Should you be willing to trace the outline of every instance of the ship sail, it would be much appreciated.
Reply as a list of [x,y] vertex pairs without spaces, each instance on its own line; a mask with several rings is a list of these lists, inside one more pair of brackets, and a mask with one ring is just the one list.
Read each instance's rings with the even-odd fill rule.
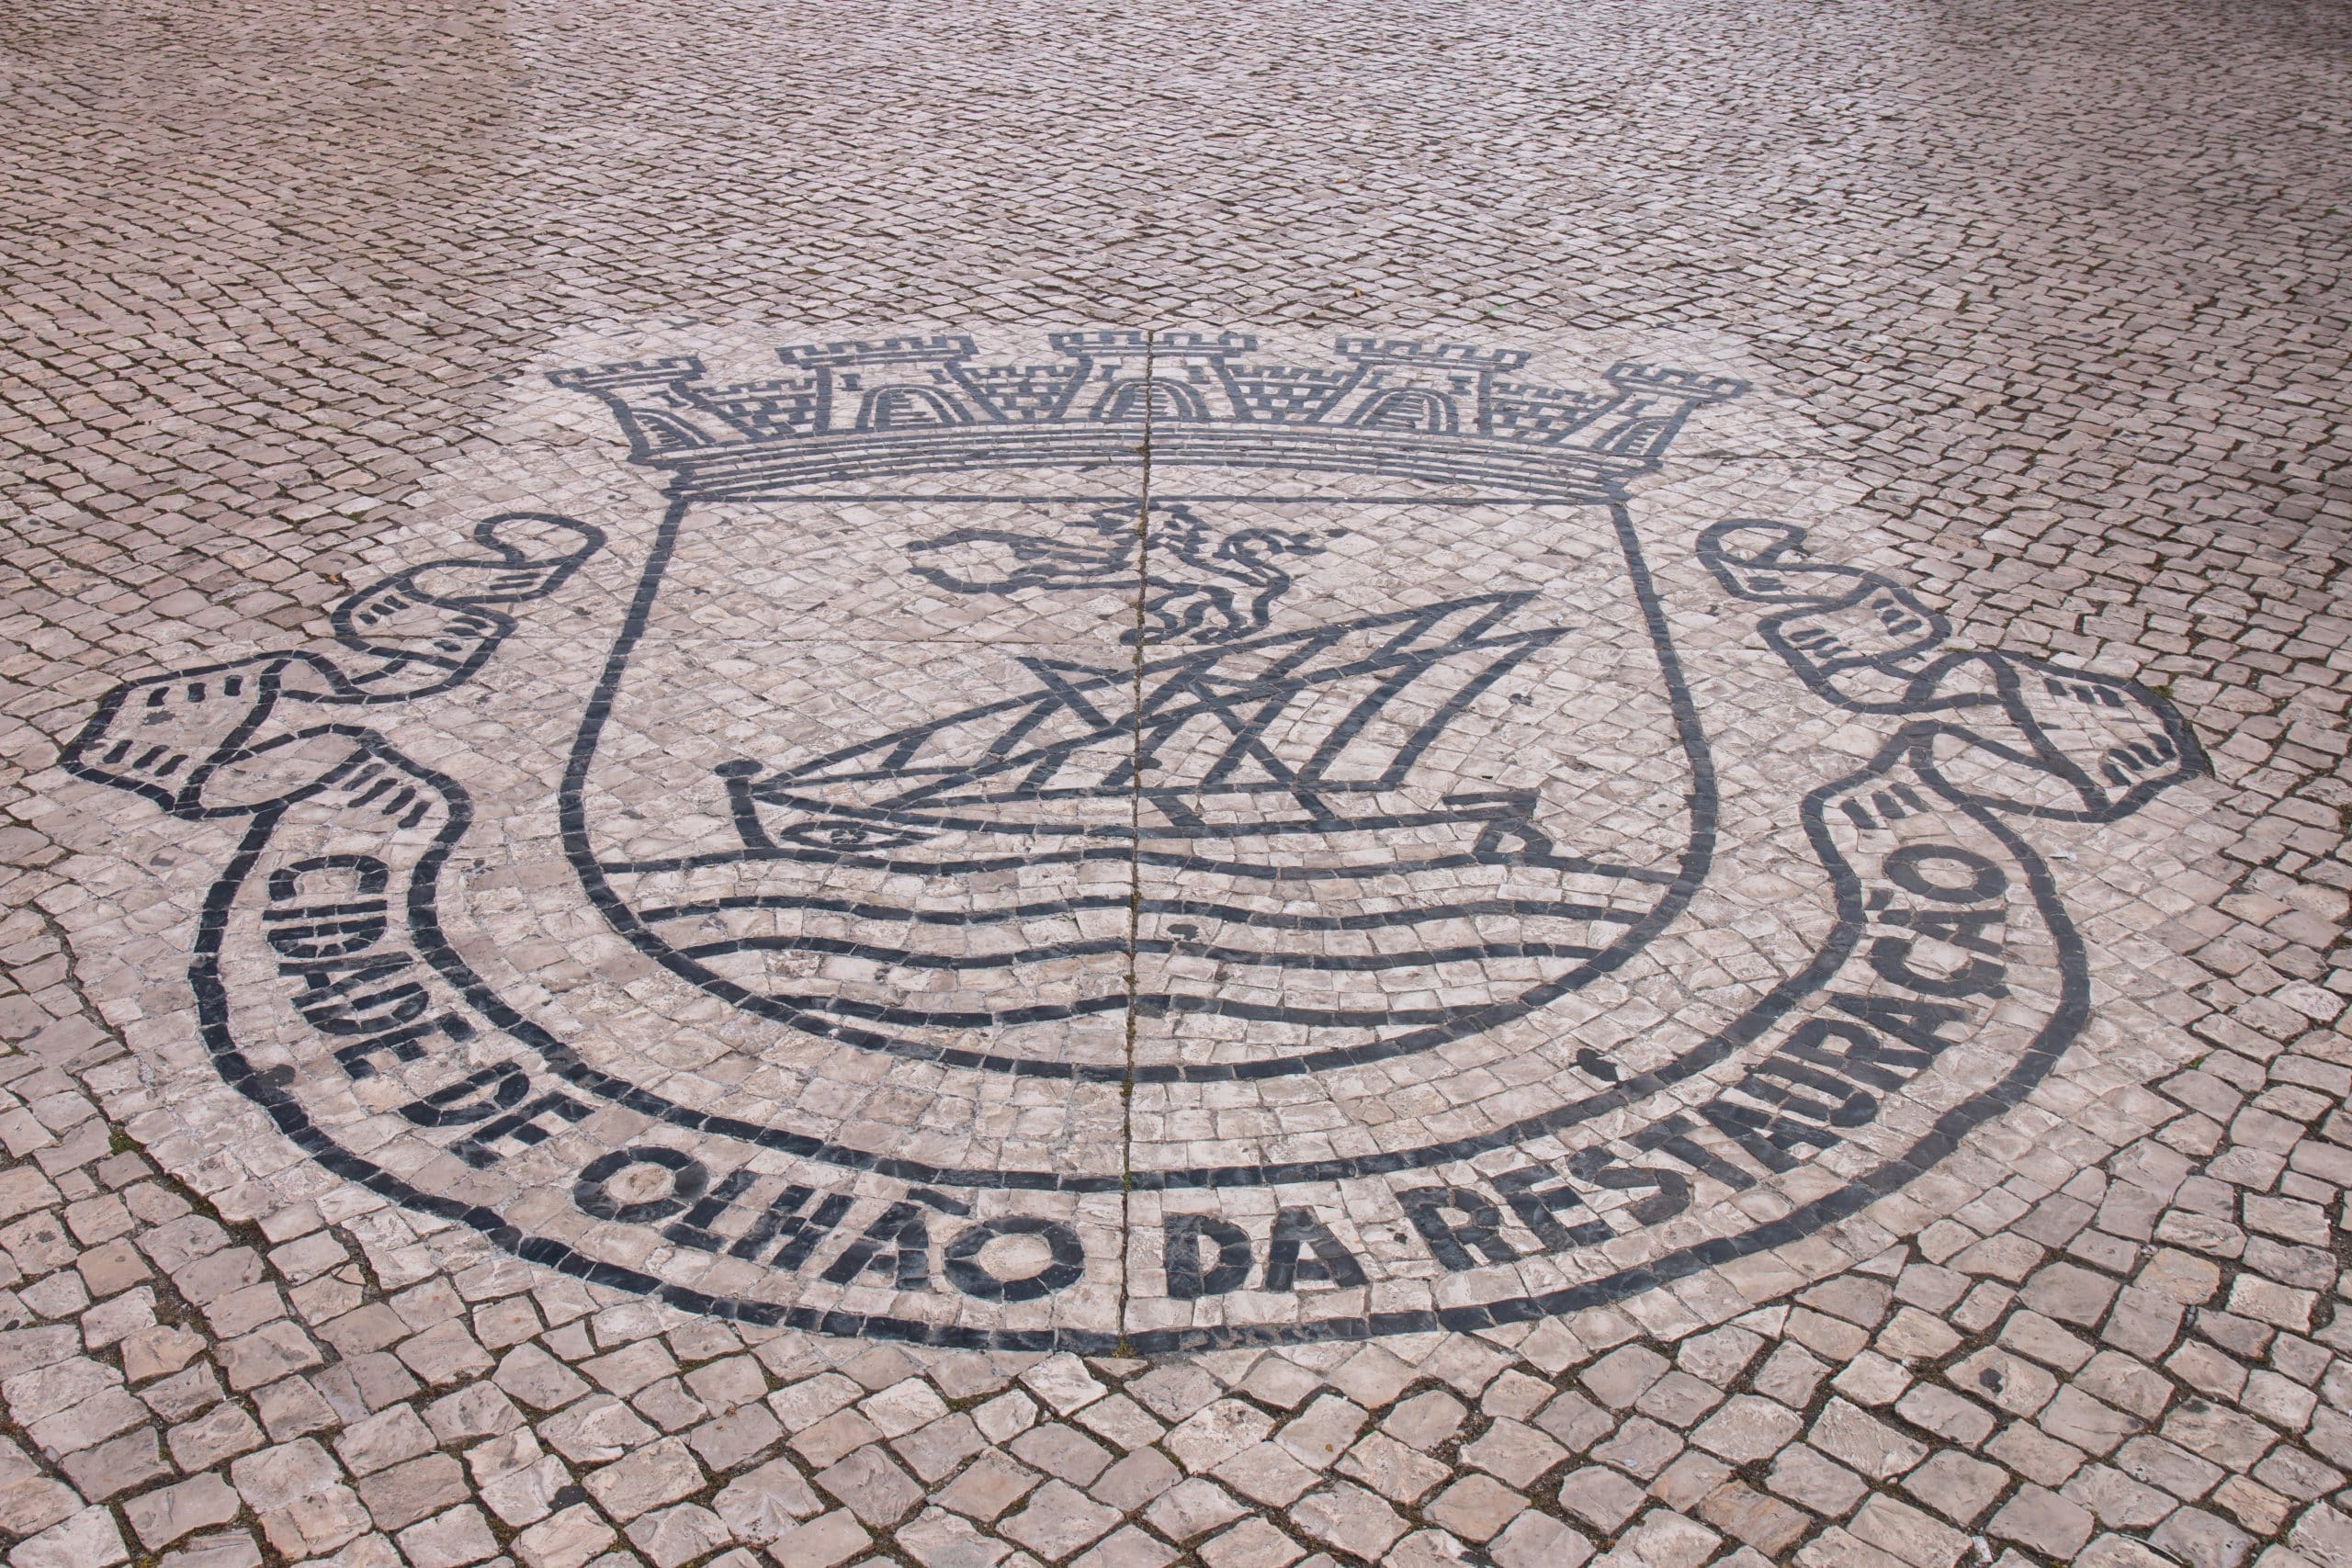
[[783,1020],[888,1030],[909,1050],[969,1051],[965,1031],[1047,1031],[1052,1059],[1107,1074],[1126,1058],[1125,1016],[1214,1015],[1256,1042],[1310,1043],[1423,1026],[1546,994],[1608,963],[1678,896],[1674,848],[1577,828],[1607,807],[1564,810],[1487,751],[1536,723],[1529,693],[1549,691],[1556,726],[1568,626],[1511,626],[1536,593],[1503,591],[1214,647],[1183,647],[1118,668],[1026,658],[1027,691],[779,767],[740,759],[717,767],[731,820],[690,854],[603,862],[599,871],[645,944],[740,1005]]
[[867,840],[904,859],[914,834],[942,830],[1066,839],[1213,839],[1364,828],[1492,822],[1525,810],[1509,795],[1437,797],[1411,789],[1416,763],[1460,711],[1563,632],[1502,629],[1528,593],[1497,593],[1229,646],[1189,650],[1123,671],[1025,659],[1035,690],[755,778],[736,774],[737,819],[752,853],[856,852]]

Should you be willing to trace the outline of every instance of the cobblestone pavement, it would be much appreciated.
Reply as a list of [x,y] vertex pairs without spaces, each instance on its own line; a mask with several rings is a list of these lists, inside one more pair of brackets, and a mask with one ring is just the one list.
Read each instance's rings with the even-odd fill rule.
[[1335,1563],[2352,1565],[2352,1038],[2346,302],[2350,24],[2335,6],[1993,5],[1275,6],[29,4],[5,14],[5,764],[0,791],[0,1535],[9,1568],[282,1562],[1327,1568]]

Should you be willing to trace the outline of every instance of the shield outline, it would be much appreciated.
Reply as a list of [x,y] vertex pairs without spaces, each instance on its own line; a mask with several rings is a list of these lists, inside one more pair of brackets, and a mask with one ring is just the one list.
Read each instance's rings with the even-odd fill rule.
[[[1264,502],[1291,499],[1324,503],[1514,505],[1603,509],[1657,670],[1666,710],[1685,763],[1687,835],[1673,874],[1657,901],[1596,953],[1511,998],[1463,1008],[1442,1020],[1419,1023],[1393,1035],[1255,1060],[1210,1063],[1058,1061],[964,1047],[886,1032],[879,1025],[914,1021],[876,1005],[804,1007],[727,979],[661,939],[612,884],[594,846],[585,802],[598,748],[695,503],[713,497],[675,486],[626,615],[582,714],[557,798],[563,852],[589,900],[616,932],[674,976],[749,1013],[811,1034],[892,1056],[1014,1076],[1096,1082],[1200,1082],[1290,1077],[1427,1052],[1532,1014],[1626,963],[1681,915],[1704,882],[1715,857],[1718,787],[1713,760],[1629,507],[1613,484],[1599,491],[1569,482],[1544,495],[1520,472],[1486,473],[1523,493],[1474,496],[1137,496],[1137,509],[1205,500]],[[844,494],[777,487],[720,497],[730,503],[968,500],[955,496]],[[1285,469],[1354,468],[1355,454],[1342,446],[1323,464],[1309,464],[1294,431]],[[1475,457],[1451,446],[1442,453],[1458,473],[1480,473]],[[964,468],[1017,466],[973,450],[955,465]],[[913,472],[936,472],[937,453],[910,454]],[[1088,1010],[1110,1012],[1146,999],[1118,995]],[[1093,503],[1101,497],[1023,496],[1023,502]],[[949,1018],[948,1026],[989,1027],[996,1018]],[[1214,461],[1238,464],[1244,459],[1227,444],[1215,452]],[[729,795],[740,802],[751,780],[729,779]],[[870,477],[874,458],[857,471]]]

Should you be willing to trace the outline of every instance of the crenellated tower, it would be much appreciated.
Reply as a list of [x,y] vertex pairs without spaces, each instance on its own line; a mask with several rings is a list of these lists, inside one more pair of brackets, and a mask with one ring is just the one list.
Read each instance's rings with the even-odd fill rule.
[[996,422],[1000,415],[964,369],[976,352],[972,339],[960,335],[938,335],[781,348],[777,355],[786,367],[813,375],[817,382],[817,428],[829,433],[922,429]]
[[1747,390],[1746,382],[1681,370],[1625,362],[1611,367],[1606,378],[1620,395],[1593,412],[1578,428],[1563,435],[1562,447],[1610,456],[1651,464],[1661,456],[1694,408],[1736,397]]
[[1745,382],[1702,372],[1623,361],[1605,371],[1606,389],[1577,390],[1504,378],[1527,364],[1527,352],[1408,339],[1346,337],[1336,344],[1344,367],[1259,364],[1250,334],[1109,329],[1053,333],[1051,364],[981,365],[972,339],[955,333],[783,347],[779,378],[707,387],[699,359],[667,358],[557,372],[555,383],[601,397],[616,413],[639,462],[671,470],[675,493],[719,497],[882,474],[1133,461],[1148,427],[1152,455],[1162,462],[1245,462],[1482,485],[1567,501],[1615,500],[1632,477],[1651,471],[1694,410],[1742,395]]
[[1521,367],[1530,355],[1519,350],[1482,350],[1463,345],[1392,339],[1342,338],[1337,345],[1340,354],[1354,363],[1355,371],[1324,415],[1326,421],[1353,427],[1433,434],[1485,434],[1491,425],[1489,401],[1496,374]]

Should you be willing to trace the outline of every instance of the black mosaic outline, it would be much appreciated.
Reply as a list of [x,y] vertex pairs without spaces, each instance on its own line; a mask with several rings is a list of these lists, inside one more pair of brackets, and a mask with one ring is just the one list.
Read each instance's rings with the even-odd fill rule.
[[1246,364],[1259,343],[1249,333],[1114,329],[1049,333],[1056,365],[983,367],[972,338],[953,333],[780,347],[785,379],[709,387],[700,359],[684,356],[557,370],[552,383],[602,398],[630,441],[632,462],[670,471],[673,497],[723,501],[771,497],[779,489],[910,474],[1126,463],[1148,429],[1157,461],[1249,464],[1505,486],[1516,493],[1592,502],[1623,500],[1628,480],[1650,471],[1694,410],[1746,394],[1745,381],[1625,360],[1607,367],[1608,391],[1579,392],[1499,379],[1527,363],[1529,353],[1423,339],[1340,336],[1333,346],[1347,368]]
[[[2083,786],[2087,774],[2047,767],[2048,757],[2006,750],[1956,722],[1932,688],[1951,663],[1885,661],[1886,672],[1918,677],[1905,701],[1861,703],[1826,680],[1815,680],[1784,637],[1776,640],[1776,616],[1764,634],[1817,695],[1848,710],[1887,712],[1910,719],[1865,767],[1805,796],[1803,825],[1834,885],[1838,923],[1815,959],[1724,1030],[1672,1065],[1574,1104],[1479,1137],[1366,1159],[1138,1173],[1134,1185],[1159,1189],[1336,1180],[1450,1162],[1534,1137],[1646,1096],[1748,1043],[1821,987],[1852,953],[1862,927],[1859,878],[1838,853],[1826,822],[1828,802],[1905,764],[1926,786],[1998,840],[2024,870],[2034,906],[2059,957],[2059,1002],[2002,1079],[1947,1111],[1904,1153],[1774,1222],[1679,1249],[1647,1264],[1560,1290],[1468,1306],[1367,1314],[1290,1325],[1159,1330],[1130,1336],[1083,1329],[1000,1330],[809,1309],[711,1295],[582,1255],[549,1238],[528,1235],[486,1207],[424,1191],[334,1143],[288,1094],[291,1068],[256,1069],[238,1049],[217,964],[239,888],[289,808],[366,763],[394,766],[443,795],[450,818],[412,874],[407,913],[421,953],[476,1006],[574,1084],[688,1129],[729,1134],[727,1120],[683,1111],[594,1069],[498,1000],[446,941],[437,920],[438,873],[472,820],[462,787],[407,759],[365,726],[329,722],[302,733],[351,739],[352,754],[324,775],[259,806],[204,807],[194,797],[110,771],[88,753],[136,687],[244,667],[251,660],[132,682],[112,693],[62,760],[76,775],[141,794],[181,816],[252,815],[243,841],[207,894],[190,972],[202,1034],[224,1079],[261,1108],[288,1138],[330,1169],[407,1206],[471,1227],[515,1257],[692,1311],[825,1333],[985,1348],[1159,1352],[1498,1327],[1602,1304],[1808,1235],[1903,1187],[1946,1157],[1971,1130],[2024,1099],[2076,1036],[2088,1012],[2088,960],[2046,864],[2000,815],[2106,820],[2130,813],[2164,787],[2202,771],[2202,757],[2177,712],[2141,687],[2038,661],[1973,654],[2001,669],[2108,682],[2158,716],[2176,748],[2171,773],[2093,799],[2077,814],[1972,794],[1954,785],[1936,765],[1935,741],[1955,736]],[[991,1172],[967,1183],[934,1168],[854,1151],[833,1151],[842,1166],[942,1184],[1107,1191],[1117,1181],[1078,1182],[1048,1173]],[[279,655],[269,670],[316,669],[326,690],[289,694],[345,705],[399,701],[463,682],[479,670],[513,624],[504,622],[449,680],[413,693],[352,694],[340,669],[314,655]],[[1708,531],[1701,553],[1726,587],[1742,598],[1778,603],[1727,573],[1719,541],[1743,520]],[[1883,577],[1829,568],[1864,584],[1850,594],[1800,594],[1808,611],[1875,592],[1909,596]],[[549,592],[603,537],[569,519],[544,518],[582,530],[587,546],[527,598]],[[1802,550],[1803,529],[1768,523],[1782,532],[1783,551]],[[2004,685],[1996,701],[2015,709],[2018,689]],[[387,656],[346,636],[338,637],[356,650]],[[1645,613],[1661,614],[1651,593]]]
[[[1905,586],[1881,573],[1810,558],[1806,528],[1775,519],[1735,518],[1711,525],[1699,536],[1697,557],[1726,591],[1747,602],[1787,607],[1759,622],[1759,634],[1810,692],[1847,712],[1889,714],[1905,719],[1906,732],[1948,739],[2058,780],[2077,792],[2080,809],[2059,808],[1970,791],[1948,779],[1924,748],[1922,771],[1957,794],[2018,815],[2050,820],[2107,823],[2132,814],[2169,786],[2210,773],[2210,765],[2190,726],[2174,705],[2136,681],[2079,669],[2033,656],[1947,648],[1953,629],[1948,618],[1926,606]],[[2098,778],[2050,736],[2028,703],[2026,684],[2036,676],[2052,688],[2063,685],[2111,709],[2132,710],[2155,722],[2156,733],[2148,741],[2109,751]],[[1885,633],[1909,640],[1884,653],[1826,658],[1821,642],[1799,643],[1791,626],[1842,611],[1866,620],[1872,610]],[[1844,670],[1866,670],[1903,688],[1897,699],[1873,701],[1855,696],[1834,679]],[[1999,717],[2028,744],[2023,750],[1968,722],[1979,713]],[[1984,671],[1995,684],[1991,692],[1946,693],[1973,664]],[[1741,552],[1730,547],[1740,536],[1761,536],[1762,544]]]
[[[1772,1223],[1679,1249],[1646,1264],[1556,1291],[1469,1305],[1369,1314],[1278,1325],[1221,1325],[1128,1334],[1071,1329],[1005,1330],[804,1308],[707,1293],[582,1254],[551,1238],[527,1235],[489,1208],[425,1191],[334,1143],[288,1093],[290,1069],[255,1069],[236,1046],[217,962],[238,889],[294,799],[260,809],[231,863],[208,895],[190,974],[204,1038],[225,1081],[254,1101],[289,1138],[335,1173],[419,1211],[469,1226],[511,1254],[591,1281],[654,1297],[688,1311],[826,1333],[964,1348],[1153,1353],[1379,1337],[1396,1333],[1486,1329],[1600,1305],[1804,1235],[1904,1186],[1946,1156],[1970,1130],[2023,1099],[2078,1032],[2088,1009],[2087,959],[2045,863],[1984,804],[1960,795],[1933,773],[1932,736],[1915,730],[1891,739],[1865,768],[1808,794],[1801,812],[1808,838],[1833,880],[1838,925],[1810,964],[1672,1068],[1624,1082],[1589,1100],[1479,1137],[1371,1159],[1137,1174],[1135,1185],[1159,1189],[1339,1180],[1459,1160],[1559,1129],[1583,1115],[1618,1108],[1719,1060],[1782,1020],[1850,956],[1864,922],[1859,879],[1837,851],[1826,822],[1827,802],[1907,761],[1929,787],[1994,836],[2024,869],[2037,912],[2059,955],[2060,1003],[2004,1078],[1948,1112],[1903,1155]],[[449,819],[411,874],[407,913],[420,952],[481,1010],[576,1086],[684,1129],[729,1134],[725,1119],[682,1111],[592,1068],[499,999],[438,932],[438,873],[471,824],[470,804],[459,784],[405,758],[368,729],[337,726],[376,761],[404,769],[446,799]],[[1114,1180],[1018,1179],[1023,1173],[995,1172],[990,1181],[964,1183],[939,1169],[854,1151],[819,1150],[811,1141],[762,1128],[757,1143],[803,1156],[848,1155],[840,1164],[904,1179],[1085,1192],[1111,1190]]]
[[[1850,957],[1867,923],[1857,877],[1837,851],[1826,819],[1826,802],[1907,761],[1930,786],[1987,829],[2045,882],[2048,869],[1986,807],[1952,789],[1931,771],[1930,737],[1910,733],[1894,738],[1865,768],[1809,793],[1799,808],[1808,839],[1833,882],[1835,924],[1814,956],[1737,1018],[1669,1063],[1620,1080],[1577,1100],[1485,1133],[1419,1147],[1341,1158],[1077,1176],[1057,1171],[944,1167],[834,1144],[823,1139],[680,1106],[588,1064],[573,1048],[514,1009],[472,971],[442,931],[437,918],[437,871],[470,822],[470,806],[460,785],[402,757],[399,764],[427,777],[448,799],[452,823],[421,863],[407,899],[411,933],[416,949],[485,1019],[537,1055],[558,1076],[580,1089],[683,1131],[714,1134],[772,1151],[922,1185],[1078,1193],[1270,1186],[1351,1179],[1453,1163],[1542,1137],[1634,1104],[1696,1076],[1756,1041],[1822,987]],[[2054,894],[2040,912],[2062,953],[2080,942]]]
[[[207,895],[190,973],[203,1037],[223,1078],[263,1110],[284,1134],[334,1172],[408,1207],[473,1228],[512,1255],[598,1284],[653,1297],[682,1309],[738,1321],[949,1348],[1149,1354],[1340,1340],[1441,1330],[1480,1331],[1601,1305],[1804,1236],[1900,1189],[1946,1157],[1973,1128],[2024,1099],[2072,1042],[2088,1015],[2088,960],[2044,862],[1989,808],[1961,796],[1923,771],[1923,782],[1994,836],[2024,869],[2036,910],[2057,952],[2062,987],[2056,1008],[2003,1079],[1940,1115],[1933,1130],[1896,1158],[1772,1222],[1675,1250],[1651,1262],[1551,1292],[1463,1306],[1374,1314],[1273,1325],[1221,1325],[1124,1333],[1070,1329],[1006,1330],[811,1309],[701,1292],[580,1253],[565,1243],[525,1233],[489,1207],[430,1193],[335,1143],[287,1092],[291,1068],[255,1069],[235,1044],[218,957],[237,893],[291,802],[260,810],[227,869]],[[1910,761],[1917,772],[1927,738],[1915,735],[1892,739],[1864,768],[1807,795],[1803,812],[1807,835],[1834,880],[1841,941],[1832,941],[1803,976],[1793,976],[1713,1041],[1728,1051],[1781,1020],[1849,956],[1863,922],[1860,879],[1837,852],[1826,819],[1828,800]],[[471,822],[462,787],[398,754],[371,733],[357,730],[377,760],[409,771],[446,797],[450,819],[411,875],[409,910],[413,932],[427,929],[438,871]],[[446,944],[426,954],[476,1000],[492,996]],[[1386,1166],[1367,1160],[1346,1175],[1379,1174]],[[871,1160],[861,1167],[897,1176],[888,1161]],[[702,1118],[700,1130],[718,1130],[715,1118]]]
[[[61,750],[60,766],[78,778],[138,794],[173,815],[191,819],[243,816],[266,802],[208,806],[202,799],[207,784],[229,767],[285,753],[307,739],[354,733],[332,718],[307,728],[289,723],[258,744],[271,719],[309,707],[328,711],[407,703],[456,689],[478,674],[518,624],[496,606],[535,601],[551,594],[607,541],[602,529],[566,515],[509,511],[481,520],[469,534],[490,558],[442,557],[391,573],[346,596],[330,614],[333,648],[254,655],[122,682],[103,698],[79,734]],[[145,728],[124,718],[142,692],[149,706],[163,709],[175,686],[189,704],[218,703],[239,716],[212,739],[206,755],[173,754],[169,743],[119,735],[118,728]],[[389,639],[372,622],[418,605],[441,612],[444,624],[427,646]],[[577,537],[570,550],[541,558],[501,536],[512,524],[537,524]],[[481,574],[480,592],[436,593],[424,585],[434,574]],[[281,802],[322,786],[315,778],[269,797]],[[427,677],[421,685],[374,689],[418,671]],[[185,765],[188,771],[174,784],[164,783]]]
[[[1611,502],[1606,509],[1657,660],[1666,705],[1690,771],[1684,806],[1690,825],[1679,863],[1657,900],[1611,942],[1551,979],[1505,1001],[1433,1012],[1335,1015],[1293,1008],[1204,1002],[1187,1010],[1218,1011],[1255,1020],[1365,1028],[1400,1020],[1415,1027],[1386,1038],[1248,1062],[1136,1064],[1056,1062],[931,1043],[883,1033],[864,1024],[916,1021],[904,1009],[830,999],[821,1007],[802,1007],[725,979],[662,940],[607,882],[607,870],[670,869],[670,861],[609,868],[594,854],[585,813],[585,792],[599,742],[639,641],[645,634],[671,558],[695,501],[681,497],[667,507],[642,574],[582,719],[557,796],[565,855],[586,895],[616,931],[681,980],[750,1013],[858,1048],[948,1066],[1075,1082],[1227,1082],[1288,1077],[1424,1053],[1533,1012],[1621,966],[1681,914],[1709,874],[1717,836],[1719,791],[1711,754],[1658,592],[1627,507]],[[1087,1003],[994,1015],[919,1015],[922,1022],[969,1028],[1126,1010],[1132,999],[1119,993]],[[1124,838],[1094,850],[1063,853],[1204,869],[1208,861],[1136,852]],[[1364,624],[1427,620],[1448,610],[1516,596],[1490,593],[1446,604],[1363,618]],[[932,721],[933,727],[1028,703],[1024,696]],[[1265,643],[1309,642],[1332,631],[1329,627],[1265,639]],[[1046,956],[1079,956],[1080,945],[1068,942],[1039,951]],[[1536,912],[1571,916],[1580,906],[1562,900]],[[1182,902],[1151,902],[1153,913],[1177,913]],[[857,859],[798,850],[794,858]],[[879,818],[887,826],[919,819],[903,813]],[[1659,875],[1606,867],[1634,881]],[[1144,998],[1140,1017],[1167,1011]],[[1025,864],[1063,857],[1046,854],[1020,857]],[[1453,906],[1440,906],[1417,917],[1437,919]],[[1171,666],[1200,656],[1188,652],[1165,660]],[[1519,504],[1589,505],[1574,500]],[[1498,616],[1489,614],[1472,628],[1482,630]],[[1030,504],[1053,504],[1049,498],[1024,498]],[[1241,912],[1213,906],[1226,919]],[[1246,642],[1219,651],[1263,646]]]
[[[1065,524],[1061,535],[964,525],[910,544],[910,570],[942,591],[970,596],[1006,595],[1031,589],[1092,592],[1127,589],[1136,582],[1143,535],[1149,533],[1153,563],[1137,622],[1120,635],[1123,646],[1226,643],[1269,632],[1273,604],[1295,583],[1292,574],[1275,563],[1283,558],[1324,553],[1306,533],[1258,526],[1217,531],[1180,501],[1144,502],[1143,513],[1168,516],[1166,526],[1138,528],[1135,502],[1114,502]],[[1010,547],[1019,563],[1000,577],[986,581],[933,563],[925,557],[958,545],[984,541]],[[1091,547],[1069,542],[1071,525],[1098,537]]]

